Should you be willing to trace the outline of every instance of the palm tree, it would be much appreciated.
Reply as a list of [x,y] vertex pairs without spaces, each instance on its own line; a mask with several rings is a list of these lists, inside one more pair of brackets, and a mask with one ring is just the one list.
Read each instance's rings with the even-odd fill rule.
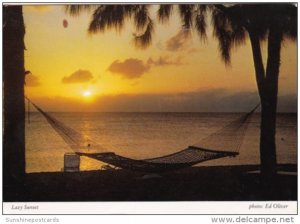
[[[218,40],[221,57],[226,64],[230,63],[231,50],[233,46],[238,46],[244,44],[247,37],[249,37],[251,43],[258,91],[261,101],[261,123],[260,146],[261,170],[262,178],[267,183],[276,173],[276,146],[275,142],[277,102],[281,44],[285,38],[296,39],[297,35],[297,7],[292,4],[250,4],[204,5],[198,4],[186,5],[183,4],[176,6],[182,22],[184,30],[188,33],[192,29],[196,30],[202,40],[206,39],[207,18],[208,12],[211,12],[214,31],[214,35]],[[96,5],[90,6],[74,5],[66,6],[66,11],[72,15],[79,15],[82,10],[93,10],[92,17],[88,31],[92,33],[102,32],[114,28],[118,31],[122,29],[126,19],[133,18],[136,29],[139,34],[134,37],[137,47],[146,47],[150,45],[154,28],[153,20],[149,16],[149,5]],[[160,22],[164,22],[168,20],[174,11],[175,5],[160,5],[158,11],[158,18]],[[266,68],[264,66],[262,57],[261,46],[261,41],[267,41],[268,45]]]
[[[258,91],[261,102],[261,122],[260,145],[261,172],[264,182],[268,183],[271,178],[276,174],[276,146],[275,142],[276,132],[276,119],[278,91],[278,84],[280,61],[281,44],[285,38],[295,40],[297,36],[297,8],[291,4],[238,4],[226,7],[222,5],[216,5],[213,14],[214,33],[219,41],[219,45],[223,60],[228,64],[230,61],[230,52],[233,46],[237,46],[243,44],[248,35],[252,48],[253,58]],[[264,67],[260,45],[262,41],[267,41],[267,56],[266,67]]]
[[3,6],[3,80],[4,96],[3,100],[4,118],[3,153],[3,165],[4,191],[9,190],[13,187],[19,188],[22,183],[25,172],[25,115],[24,92],[24,80],[25,76],[24,61],[24,40],[25,30],[22,11],[22,6]]

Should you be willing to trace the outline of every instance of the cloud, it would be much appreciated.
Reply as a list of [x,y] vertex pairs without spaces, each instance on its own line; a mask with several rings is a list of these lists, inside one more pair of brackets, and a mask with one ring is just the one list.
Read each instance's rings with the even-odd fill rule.
[[142,75],[148,71],[149,71],[150,67],[149,65],[145,64],[142,60],[133,58],[128,58],[130,59],[127,59],[123,62],[118,61],[120,60],[115,60],[108,68],[108,70],[114,74],[117,74],[124,78],[129,79],[133,79],[141,77]]
[[79,69],[70,75],[62,78],[62,83],[66,84],[81,83],[88,82],[93,80],[93,77],[91,72],[87,70],[83,70]]
[[147,64],[153,66],[161,66],[174,65],[176,66],[183,65],[182,61],[182,57],[178,56],[175,60],[173,60],[166,56],[167,57],[162,57],[162,56],[160,57],[156,60],[154,60],[151,58],[148,59]]
[[192,40],[190,35],[183,30],[182,30],[177,33],[177,34],[166,41],[165,46],[162,45],[161,42],[158,42],[156,46],[157,48],[161,50],[165,50],[175,52],[180,51],[184,52],[188,54],[196,53],[200,51],[200,49],[193,47],[191,47],[191,42]]
[[[249,112],[259,101],[259,97],[256,91],[234,92],[224,89],[212,89],[210,90],[202,90],[191,92],[167,94],[141,94],[131,95],[127,94],[113,95],[106,95],[96,96],[92,104],[86,104],[79,100],[61,97],[51,99],[47,98],[31,99],[47,111],[67,111],[90,112],[94,112],[98,111],[103,112]],[[278,112],[297,112],[297,94],[291,94],[278,97]]]
[[191,37],[187,33],[182,30],[176,34],[176,35],[172,37],[168,40],[166,42],[166,50],[171,51],[177,51],[186,49],[188,46],[188,39],[189,41]]
[[116,60],[109,66],[107,70],[114,74],[120,75],[122,78],[129,79],[135,79],[139,78],[151,69],[152,67],[157,66],[168,66],[172,65],[177,66],[183,65],[182,58],[183,57],[178,56],[177,58],[173,59],[167,56],[161,56],[156,60],[152,59],[151,57],[145,62],[139,59],[134,58],[130,58],[125,60],[122,62],[118,60]]
[[26,74],[25,80],[26,86],[31,87],[36,87],[41,85],[39,78],[39,77],[36,76],[30,73],[27,76]]

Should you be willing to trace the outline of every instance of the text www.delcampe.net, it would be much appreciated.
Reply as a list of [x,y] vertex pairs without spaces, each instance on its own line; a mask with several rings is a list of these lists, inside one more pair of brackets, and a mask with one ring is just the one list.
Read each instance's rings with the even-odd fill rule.
[[277,223],[294,223],[294,217],[268,217],[242,216],[238,216],[236,217],[212,217],[211,220],[212,223],[262,223],[266,224]]

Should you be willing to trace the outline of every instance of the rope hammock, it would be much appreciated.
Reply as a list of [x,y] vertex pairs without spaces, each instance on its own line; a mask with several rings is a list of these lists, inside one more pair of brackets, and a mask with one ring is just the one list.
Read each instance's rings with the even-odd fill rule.
[[[251,117],[260,104],[256,105],[251,111],[237,118],[219,130],[211,134],[204,138],[199,142],[182,150],[175,153],[159,157],[139,160],[125,157],[116,154],[112,152],[108,152],[105,148],[91,140],[86,136],[67,126],[63,123],[44,111],[39,107],[27,98],[26,98],[46,119],[47,121],[77,155],[84,156],[110,164],[120,168],[146,172],[162,172],[184,168],[206,161],[226,157],[234,157],[238,155],[238,152],[241,146]],[[91,153],[91,151],[95,151],[95,153]]]

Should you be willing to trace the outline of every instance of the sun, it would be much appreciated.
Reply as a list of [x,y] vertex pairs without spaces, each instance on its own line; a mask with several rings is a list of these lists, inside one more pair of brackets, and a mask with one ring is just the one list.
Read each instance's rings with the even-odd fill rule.
[[87,90],[83,91],[82,95],[85,97],[88,97],[92,95],[92,92],[90,90]]

